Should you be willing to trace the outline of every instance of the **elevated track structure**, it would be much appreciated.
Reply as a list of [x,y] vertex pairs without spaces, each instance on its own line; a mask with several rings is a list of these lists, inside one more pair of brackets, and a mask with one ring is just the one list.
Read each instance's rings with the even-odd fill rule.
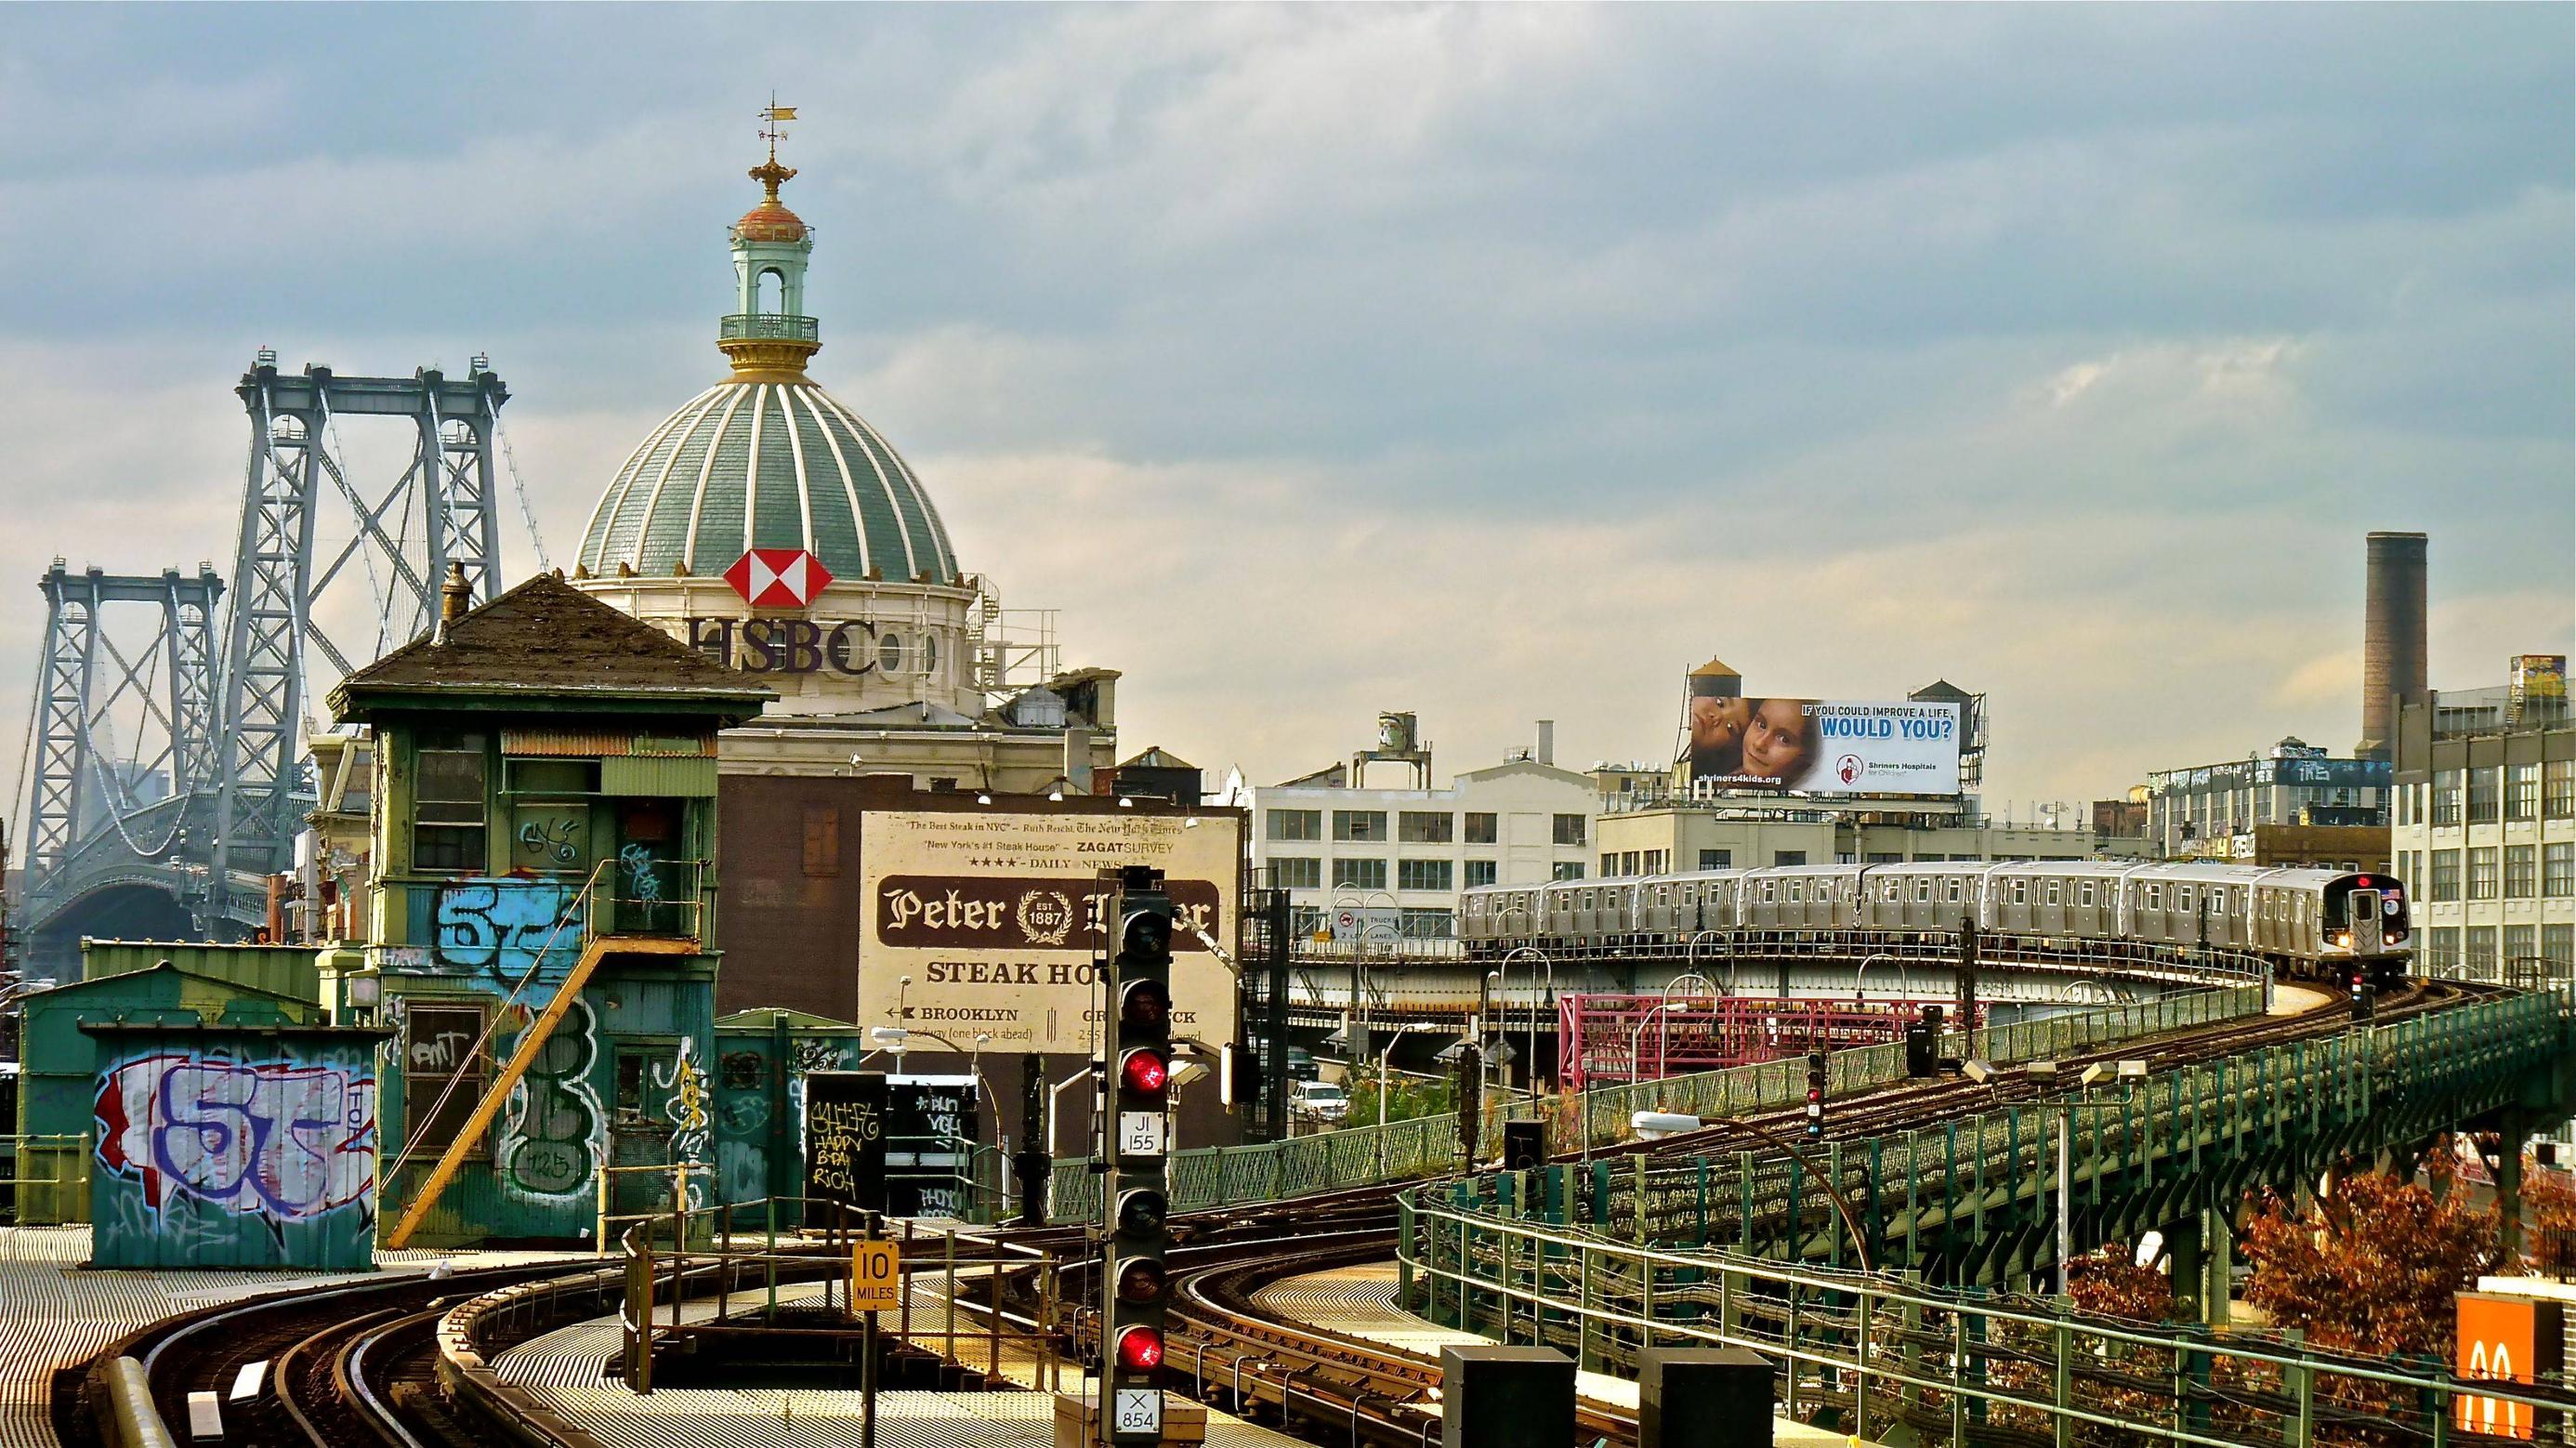
[[[2037,1262],[2054,1179],[2002,1115],[2057,1095],[2025,1071],[1989,1084],[1890,1075],[1884,1046],[1836,1052],[1826,1141],[1795,1153],[1757,1146],[1748,1178],[1735,1129],[1794,1133],[1804,1103],[1761,1084],[1785,1062],[1604,1090],[1558,1129],[1555,1160],[1520,1173],[1467,1168],[1454,1138],[1395,1169],[1388,1134],[1357,1155],[1300,1141],[1222,1153],[1175,1175],[1174,1323],[1164,1367],[1173,1385],[1321,1444],[1417,1445],[1438,1435],[1438,1364],[1421,1352],[1362,1336],[1270,1285],[1383,1264],[1398,1304],[1486,1339],[1557,1346],[1589,1368],[1619,1374],[1642,1344],[1751,1346],[1774,1362],[1786,1412],[1876,1442],[2034,1444],[2470,1443],[2453,1423],[2467,1402],[2509,1402],[2525,1414],[2576,1411],[2565,1386],[2468,1381],[2438,1365],[2322,1351],[2289,1333],[2103,1320],[2018,1289],[2014,1279]],[[2569,1037],[2572,1003],[2557,996],[2429,985],[2357,1024],[2338,1005],[2274,1017],[2242,986],[1981,1033],[1978,1049],[2064,1062],[2143,1055],[2155,1072],[2077,1136],[2075,1191],[2090,1236],[2208,1212],[2193,1178],[2231,1190],[2404,1149],[2423,1134],[2564,1098],[2554,1074]],[[583,1317],[625,1324],[629,1382],[685,1301],[758,1299],[765,1274],[802,1277],[795,1265],[674,1218],[629,1229],[620,1261],[447,1286],[388,1283],[380,1302],[349,1295],[265,1327],[242,1315],[192,1337],[221,1351],[184,1353],[147,1334],[91,1369],[96,1411],[155,1414],[236,1373],[245,1354],[274,1355],[268,1402],[240,1409],[287,1441],[359,1441],[328,1424],[394,1418],[409,1442],[596,1443],[604,1425],[550,1413],[492,1369],[511,1344]],[[946,1297],[1002,1334],[1076,1357],[1093,1331],[1080,1200],[1053,1226],[1015,1231],[971,1290]],[[1620,1141],[1612,1117],[1653,1105],[1727,1116],[1704,1135]],[[1908,1136],[1914,1142],[1917,1217],[1896,1215],[1884,1171],[1875,1190],[1849,1172]],[[1634,1442],[1634,1403],[1586,1395],[1580,1434]],[[1782,1161],[1801,1171],[1829,1161],[1846,1211],[1822,1206],[1822,1175],[1794,1203],[1775,1185]],[[950,1317],[945,1346],[965,1369],[987,1335]],[[1322,1170],[1302,1181],[1280,1171],[1291,1152],[1321,1152]],[[815,1271],[845,1271],[843,1252],[815,1242]],[[651,1410],[659,1431],[683,1431],[674,1405]]]
[[[499,495],[505,473],[536,536],[499,417],[509,389],[478,354],[462,378],[424,367],[408,377],[343,376],[324,366],[285,374],[265,350],[235,386],[250,432],[231,569],[132,575],[54,565],[42,579],[48,618],[22,771],[25,878],[15,929],[27,945],[23,974],[69,978],[82,935],[246,937],[268,917],[267,878],[295,868],[295,841],[318,798],[306,741],[317,727],[312,706],[335,678],[420,635],[437,617],[444,581],[460,575],[475,602],[489,602],[503,584]],[[343,443],[344,424],[388,457],[409,455],[390,477],[368,475]]]

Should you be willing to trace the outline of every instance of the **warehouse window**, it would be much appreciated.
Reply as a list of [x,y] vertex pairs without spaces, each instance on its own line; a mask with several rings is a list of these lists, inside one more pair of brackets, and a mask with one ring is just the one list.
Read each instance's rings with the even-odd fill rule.
[[1773,862],[1774,867],[1793,867],[1804,866],[1807,862],[1807,852],[1803,850],[1775,850]]
[[2542,893],[2547,897],[2560,898],[2576,895],[2576,842],[2547,843],[2542,849]]
[[2468,899],[2473,900],[2497,899],[2500,881],[2499,852],[2495,847],[2472,848],[2468,853]]
[[2461,823],[2463,782],[2461,770],[2437,770],[2433,783],[2432,824],[2437,827],[2457,826]]
[[2576,925],[2550,924],[2541,928],[2540,952],[2547,963],[2553,976],[2565,976],[2576,969]]
[[2461,877],[2461,850],[2433,850],[2427,898],[2434,903],[2454,902],[2460,899]]
[[1579,880],[1584,877],[1585,865],[1580,862],[1567,862],[1561,861],[1554,864],[1552,870],[1552,878],[1559,881]]
[[1320,889],[1322,880],[1321,859],[1312,857],[1278,857],[1270,861],[1273,881],[1272,889]]
[[2543,808],[2546,817],[2552,819],[2576,818],[2576,760],[2550,760],[2544,765]]
[[1455,816],[1446,812],[1402,811],[1398,821],[1398,840],[1405,843],[1451,843],[1454,835]]
[[1470,812],[1464,815],[1464,843],[1493,845],[1498,842],[1498,815],[1490,812]]
[[1464,885],[1469,888],[1494,885],[1497,878],[1497,863],[1490,860],[1471,860],[1464,863]]
[[2470,824],[2493,823],[2499,819],[2501,788],[2501,769],[2493,767],[2476,767],[2468,771],[2467,819]]
[[1698,866],[1701,871],[1731,869],[1731,849],[1701,849],[1698,853]]
[[1448,891],[1453,888],[1453,862],[1446,860],[1400,859],[1397,868],[1397,887],[1403,890]]
[[1268,838],[1277,841],[1316,841],[1321,839],[1321,810],[1271,809],[1266,812]]
[[1587,841],[1587,817],[1579,814],[1555,814],[1553,818],[1553,843],[1562,846],[1581,846]]
[[2526,899],[2538,894],[2537,848],[2529,845],[2507,846],[2503,853],[2503,896],[2509,899]]
[[2474,980],[2498,980],[2498,932],[2495,926],[2474,926],[2466,928],[2464,934],[2465,954],[2464,965],[2469,977]]
[[1382,859],[1356,858],[1338,858],[1333,861],[1333,884],[1335,888],[1382,889],[1386,886],[1386,862]]
[[1334,814],[1334,840],[1349,842],[1384,842],[1387,838],[1386,814],[1382,811],[1363,811],[1335,810]]
[[2530,821],[2538,818],[2540,797],[2540,767],[2537,762],[2509,764],[2506,768],[2506,782],[2504,806],[2504,818],[2513,821]]
[[2428,956],[2430,973],[2442,977],[2456,977],[2459,967],[2459,927],[2439,926],[2429,929]]
[[1448,939],[1454,935],[1454,919],[1452,911],[1440,909],[1405,908],[1399,914],[1399,932],[1404,938],[1421,939]]

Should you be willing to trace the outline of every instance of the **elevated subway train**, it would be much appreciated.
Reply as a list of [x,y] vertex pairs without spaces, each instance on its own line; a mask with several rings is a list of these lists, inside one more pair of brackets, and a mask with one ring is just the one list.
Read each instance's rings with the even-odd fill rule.
[[2059,941],[2214,947],[2263,956],[2294,978],[2333,978],[2360,964],[2383,988],[2403,978],[2412,947],[2404,889],[2394,876],[2334,870],[2112,861],[2037,861],[1795,866],[1473,888],[1462,893],[1457,928],[1471,958],[1493,958],[1523,946],[1594,954],[1677,949],[1705,930],[1778,936],[1951,931],[1972,917],[1982,934]]

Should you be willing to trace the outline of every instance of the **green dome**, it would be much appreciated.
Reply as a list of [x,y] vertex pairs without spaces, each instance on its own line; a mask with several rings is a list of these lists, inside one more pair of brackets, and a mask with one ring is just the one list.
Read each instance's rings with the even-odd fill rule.
[[611,575],[621,563],[646,576],[670,576],[683,561],[694,575],[720,574],[751,548],[807,548],[839,580],[860,581],[874,568],[884,580],[949,582],[960,574],[945,528],[915,474],[879,433],[819,387],[803,379],[720,382],[672,413],[625,461],[593,512],[579,560],[594,575]]

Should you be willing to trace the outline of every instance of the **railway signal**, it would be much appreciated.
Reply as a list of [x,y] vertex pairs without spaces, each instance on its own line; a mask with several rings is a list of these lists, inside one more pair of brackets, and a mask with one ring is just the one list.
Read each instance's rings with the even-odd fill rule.
[[1163,1398],[1155,1378],[1164,1361],[1170,1100],[1173,1088],[1170,976],[1175,912],[1159,871],[1135,866],[1121,871],[1109,918],[1117,923],[1117,948],[1103,972],[1104,998],[1115,1024],[1105,1043],[1110,1110],[1103,1112],[1103,1159],[1113,1171],[1104,1233],[1100,1442],[1113,1445],[1160,1444],[1163,1436]]
[[1812,1140],[1821,1140],[1824,1134],[1823,1109],[1828,1077],[1827,1055],[1822,1051],[1811,1051],[1807,1057],[1807,1135]]
[[1928,1078],[1937,1075],[1939,1070],[1939,1039],[1943,1014],[1942,1007],[1927,1005],[1922,1007],[1916,1020],[1906,1023],[1905,1050],[1906,1071],[1909,1078]]

